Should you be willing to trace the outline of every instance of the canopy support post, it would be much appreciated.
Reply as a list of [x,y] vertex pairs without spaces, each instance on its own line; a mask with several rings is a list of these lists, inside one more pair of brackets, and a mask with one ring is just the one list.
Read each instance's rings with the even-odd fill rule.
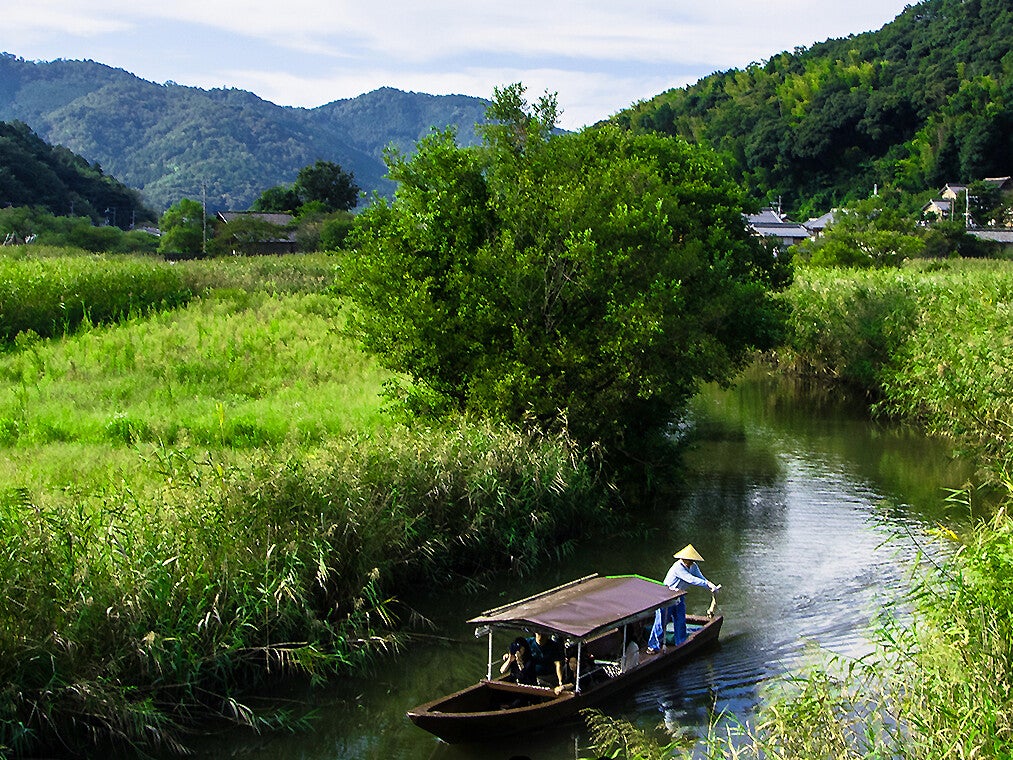
[[487,680],[492,680],[493,666],[493,630],[491,626],[488,629],[488,659]]
[[580,693],[581,689],[581,684],[580,680],[581,672],[581,667],[583,658],[582,654],[583,640],[579,640],[577,648],[577,665],[574,677],[574,689],[575,693]]

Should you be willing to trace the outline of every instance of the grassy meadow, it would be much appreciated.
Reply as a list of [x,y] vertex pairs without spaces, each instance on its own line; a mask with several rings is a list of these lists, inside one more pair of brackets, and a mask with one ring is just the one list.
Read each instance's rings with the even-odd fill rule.
[[[5,288],[19,294],[44,266],[103,284],[92,292],[78,286],[85,316],[75,323],[53,319],[54,333],[10,327],[0,361],[0,581],[6,604],[0,614],[0,746],[16,754],[86,744],[179,751],[182,726],[213,715],[255,725],[280,719],[251,709],[242,696],[267,679],[296,672],[315,678],[353,666],[379,649],[396,647],[397,590],[425,580],[463,584],[512,560],[524,567],[568,548],[574,526],[609,519],[594,472],[565,443],[462,419],[433,429],[407,427],[385,411],[379,394],[388,377],[345,336],[342,299],[332,289],[339,256],[319,255],[165,263],[48,252],[36,260],[19,251],[0,263]],[[178,302],[137,286],[148,278],[177,282]],[[88,298],[124,303],[97,321]]]

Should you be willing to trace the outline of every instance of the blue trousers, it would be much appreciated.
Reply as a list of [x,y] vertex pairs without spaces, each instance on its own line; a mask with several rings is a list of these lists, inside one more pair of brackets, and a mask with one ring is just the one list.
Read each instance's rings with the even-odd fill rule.
[[655,620],[648,643],[649,648],[659,650],[664,642],[666,626],[669,621],[674,621],[674,645],[680,644],[687,639],[685,603],[684,598],[679,598],[674,605],[656,611]]

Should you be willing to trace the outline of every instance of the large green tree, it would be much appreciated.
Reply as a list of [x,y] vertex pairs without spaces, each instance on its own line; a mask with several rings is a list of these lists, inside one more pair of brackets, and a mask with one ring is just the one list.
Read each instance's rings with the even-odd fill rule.
[[711,153],[680,140],[656,135],[634,135],[609,125],[573,134],[554,134],[555,98],[547,95],[529,108],[519,84],[496,91],[481,147],[458,147],[453,132],[437,132],[422,140],[413,156],[389,155],[390,176],[399,183],[392,203],[378,198],[357,220],[347,266],[349,291],[357,307],[353,323],[368,348],[389,368],[408,375],[414,383],[403,390],[409,402],[468,411],[514,421],[533,419],[547,426],[564,418],[571,434],[584,444],[602,443],[613,453],[639,445],[648,433],[664,429],[702,381],[729,379],[742,365],[750,348],[771,346],[781,323],[769,289],[782,283],[777,264],[745,230],[739,193]]

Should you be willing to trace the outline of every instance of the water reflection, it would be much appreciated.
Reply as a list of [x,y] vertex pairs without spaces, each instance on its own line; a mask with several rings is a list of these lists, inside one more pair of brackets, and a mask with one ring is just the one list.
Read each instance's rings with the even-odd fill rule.
[[[797,394],[797,389],[755,372],[732,392],[709,388],[692,408],[693,433],[685,458],[687,475],[670,500],[633,517],[631,536],[588,543],[560,567],[465,598],[453,592],[416,601],[421,611],[437,623],[437,630],[367,678],[349,679],[311,697],[320,715],[311,733],[296,736],[216,737],[197,757],[290,758],[329,760],[334,758],[468,760],[525,756],[537,760],[587,757],[587,735],[579,720],[559,730],[495,745],[449,746],[413,727],[404,716],[405,709],[468,684],[486,671],[486,647],[462,621],[480,611],[589,573],[638,573],[663,578],[674,551],[691,541],[704,555],[706,576],[725,587],[719,599],[725,619],[720,646],[707,655],[602,706],[648,730],[678,729],[701,736],[716,713],[748,723],[765,683],[796,664],[810,642],[846,655],[860,655],[870,648],[863,634],[872,615],[901,593],[905,569],[920,546],[923,525],[954,519],[943,507],[944,489],[963,486],[971,477],[969,466],[952,458],[948,445],[922,437],[912,430],[870,421],[859,405],[839,397]],[[691,592],[690,611],[703,612],[710,600],[706,593]]]

